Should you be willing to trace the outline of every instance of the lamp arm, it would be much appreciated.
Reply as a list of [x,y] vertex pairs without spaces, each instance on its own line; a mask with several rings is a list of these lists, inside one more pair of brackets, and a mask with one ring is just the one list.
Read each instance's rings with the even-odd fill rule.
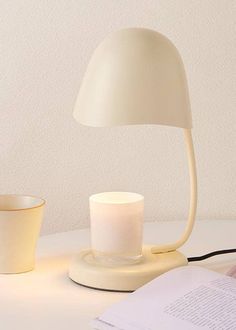
[[190,200],[189,213],[186,227],[184,232],[181,238],[176,242],[161,246],[154,246],[150,251],[155,254],[158,253],[163,253],[173,251],[180,247],[186,242],[190,235],[192,231],[194,224],[196,212],[197,204],[197,181],[196,166],[194,152],[193,142],[192,138],[191,129],[184,129],[184,135],[187,151],[188,162],[190,182],[191,191],[190,192]]

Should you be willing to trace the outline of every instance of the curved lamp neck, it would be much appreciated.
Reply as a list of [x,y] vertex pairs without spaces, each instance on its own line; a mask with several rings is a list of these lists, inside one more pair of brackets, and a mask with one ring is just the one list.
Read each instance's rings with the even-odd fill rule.
[[191,129],[183,129],[187,152],[189,171],[191,192],[190,190],[190,200],[189,213],[186,227],[184,232],[179,240],[174,243],[169,244],[161,246],[156,246],[151,249],[152,253],[163,253],[173,251],[177,249],[183,245],[188,239],[192,231],[194,225],[197,206],[197,180],[196,167],[194,151]]

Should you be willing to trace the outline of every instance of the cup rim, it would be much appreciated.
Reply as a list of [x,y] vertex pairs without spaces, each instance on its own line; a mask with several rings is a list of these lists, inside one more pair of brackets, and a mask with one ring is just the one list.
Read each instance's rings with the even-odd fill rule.
[[35,196],[33,195],[15,194],[0,194],[0,200],[2,196],[3,197],[13,197],[11,198],[18,197],[27,197],[32,198],[37,200],[39,204],[31,207],[26,207],[18,208],[14,207],[10,208],[4,208],[4,209],[0,207],[0,212],[8,211],[6,212],[13,211],[18,211],[29,210],[41,207],[46,204],[46,200],[40,197]]

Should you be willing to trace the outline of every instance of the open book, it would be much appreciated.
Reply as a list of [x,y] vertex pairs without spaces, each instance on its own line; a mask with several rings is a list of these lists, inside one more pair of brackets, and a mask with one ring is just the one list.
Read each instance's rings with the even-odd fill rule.
[[100,330],[179,330],[205,329],[218,330],[236,330],[236,279],[196,266],[184,266],[172,270],[160,276],[129,295],[122,301],[112,306],[99,317],[92,321],[92,328]]

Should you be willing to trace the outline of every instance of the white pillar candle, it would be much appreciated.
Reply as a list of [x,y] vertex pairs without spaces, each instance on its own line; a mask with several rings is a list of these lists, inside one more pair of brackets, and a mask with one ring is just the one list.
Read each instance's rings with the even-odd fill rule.
[[142,235],[143,221],[144,199],[142,195],[128,192],[105,192],[90,196],[90,209],[91,231],[91,244],[95,257],[103,256],[111,258],[109,260],[115,259],[123,262],[138,259],[142,253]]

